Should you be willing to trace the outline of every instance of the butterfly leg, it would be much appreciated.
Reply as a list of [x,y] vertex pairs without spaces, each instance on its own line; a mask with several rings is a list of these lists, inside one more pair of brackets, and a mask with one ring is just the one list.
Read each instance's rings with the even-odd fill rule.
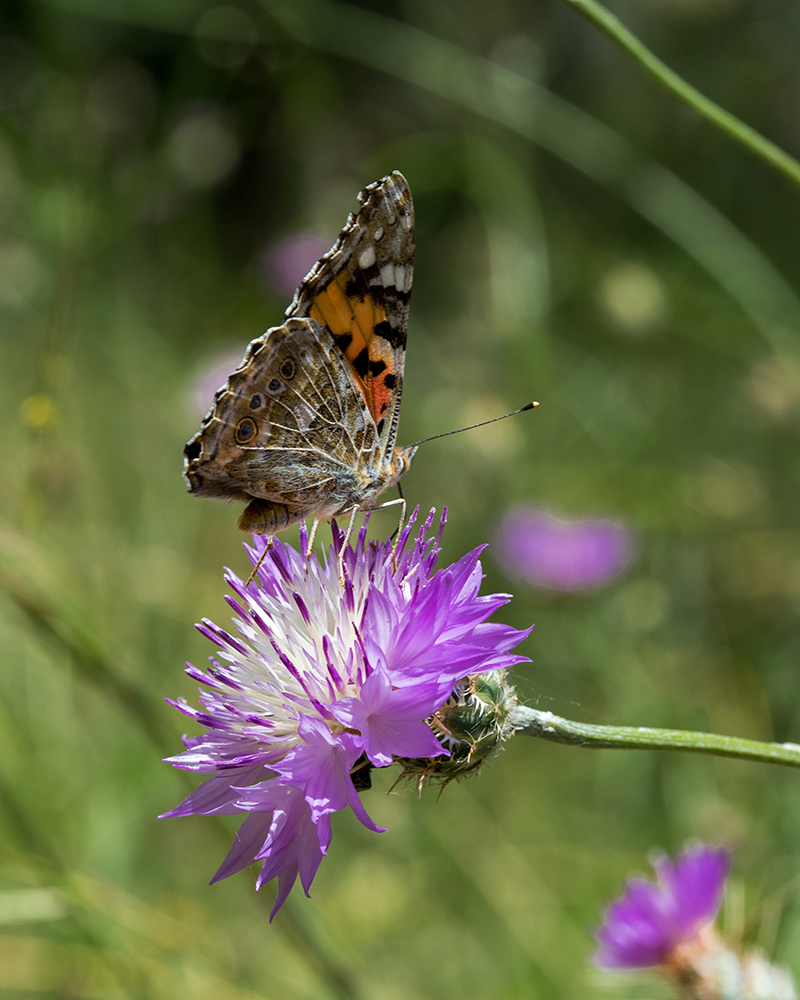
[[265,546],[259,558],[246,582],[245,587],[249,586],[259,569],[262,563],[273,545],[274,535],[268,535],[266,541]]
[[337,562],[339,578],[343,586],[345,582],[343,562],[345,549],[349,541],[352,534],[355,518],[361,508],[357,505],[353,505],[347,529],[339,551]]
[[311,558],[315,537],[320,521],[318,518],[314,518],[312,524],[308,537],[308,542],[306,547],[305,556],[307,560]]
[[396,571],[396,549],[406,518],[407,510],[405,498],[402,495],[400,498],[385,502],[376,507],[371,508],[370,513],[400,505],[401,507],[401,514],[398,527],[393,534],[394,542],[392,551],[394,568]]
[[403,529],[407,513],[406,503],[404,498],[401,495],[401,513],[397,530],[396,531],[392,551],[394,572],[396,572],[397,568],[397,548]]

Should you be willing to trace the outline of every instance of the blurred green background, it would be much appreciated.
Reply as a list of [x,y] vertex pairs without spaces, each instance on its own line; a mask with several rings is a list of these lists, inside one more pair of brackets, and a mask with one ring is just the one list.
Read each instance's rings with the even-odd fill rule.
[[[290,295],[275,277],[275,243],[303,233],[330,246],[363,186],[395,168],[405,172],[415,196],[418,246],[400,444],[539,400],[537,412],[422,448],[403,487],[412,503],[450,507],[444,558],[491,539],[505,510],[527,502],[569,517],[612,516],[630,527],[638,556],[624,576],[592,593],[557,595],[506,579],[486,552],[487,590],[515,590],[503,620],[536,625],[516,680],[528,703],[585,721],[696,728],[764,739],[800,740],[800,424],[800,277],[797,254],[800,193],[669,97],[558,0],[401,0],[347,5],[334,0],[57,0],[2,0],[0,23],[0,362],[3,444],[0,483],[0,995],[15,1000],[79,998],[576,998],[666,996],[654,978],[603,975],[591,968],[592,934],[604,905],[655,845],[673,851],[695,836],[736,849],[736,874],[726,902],[725,926],[800,971],[800,799],[795,771],[687,755],[582,750],[517,739],[475,779],[437,791],[386,793],[396,773],[378,774],[366,807],[390,831],[378,838],[341,813],[309,901],[297,895],[269,927],[272,887],[255,896],[250,872],[208,888],[237,824],[205,818],[156,820],[198,783],[161,763],[189,725],[162,698],[197,694],[181,667],[214,651],[191,627],[203,615],[227,624],[222,567],[246,570],[234,508],[188,496],[181,479],[182,448],[205,410],[196,386],[282,316]],[[792,0],[626,0],[613,9],[681,75],[796,155],[800,152],[800,15]],[[374,518],[375,532],[392,531],[395,513]]]

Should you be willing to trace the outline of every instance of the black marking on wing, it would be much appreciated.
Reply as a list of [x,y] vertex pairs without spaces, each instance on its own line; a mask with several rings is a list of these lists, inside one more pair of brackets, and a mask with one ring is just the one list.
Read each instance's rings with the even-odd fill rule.
[[363,348],[353,361],[352,364],[355,371],[362,379],[366,377],[370,367],[370,362],[367,348]]
[[338,335],[334,335],[334,339],[337,347],[345,354],[352,341],[352,334],[349,332]]
[[375,325],[374,330],[375,334],[386,340],[390,344],[392,348],[397,349],[405,345],[406,341],[406,331],[395,329],[387,319]]
[[356,298],[360,301],[364,300],[369,291],[368,287],[363,280],[363,275],[360,270],[356,275],[348,281],[345,287],[345,296],[348,298]]

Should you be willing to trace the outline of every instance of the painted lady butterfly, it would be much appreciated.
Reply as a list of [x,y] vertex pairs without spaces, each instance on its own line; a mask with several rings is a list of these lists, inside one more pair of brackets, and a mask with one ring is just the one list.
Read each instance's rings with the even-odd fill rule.
[[184,476],[192,494],[249,502],[238,520],[241,530],[271,535],[310,516],[322,520],[372,506],[376,497],[406,473],[417,447],[395,447],[400,406],[414,253],[413,205],[408,184],[400,172],[394,172],[359,193],[360,211],[351,216],[333,247],[317,263],[298,287],[283,324],[250,342],[243,361],[220,390],[198,433],[186,444]]

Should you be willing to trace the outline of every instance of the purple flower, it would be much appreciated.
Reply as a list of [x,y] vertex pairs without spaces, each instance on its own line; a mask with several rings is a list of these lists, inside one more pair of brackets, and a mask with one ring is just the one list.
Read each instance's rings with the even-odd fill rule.
[[242,351],[241,346],[233,349],[222,350],[207,359],[197,372],[189,387],[187,403],[187,408],[192,416],[202,418],[213,404],[216,391],[225,384],[230,374],[239,367],[242,362]]
[[507,514],[501,523],[497,535],[497,561],[507,574],[523,579],[537,587],[566,591],[582,590],[603,585],[620,573],[630,562],[633,552],[632,538],[625,528],[611,520],[563,520],[533,508],[522,508]]
[[726,850],[701,844],[686,850],[672,862],[664,855],[653,863],[658,879],[657,884],[636,877],[629,881],[622,897],[608,907],[603,924],[595,935],[600,946],[594,960],[596,965],[606,968],[635,968],[659,965],[665,962],[675,946],[695,937],[704,925],[713,920],[719,907],[730,866],[730,855]]
[[299,284],[317,261],[330,247],[331,240],[313,233],[299,232],[285,236],[272,244],[265,250],[261,259],[262,273],[271,286],[284,297],[291,297]]
[[[273,917],[299,876],[306,895],[331,838],[330,814],[349,806],[367,829],[382,832],[366,814],[351,776],[366,766],[386,767],[396,759],[428,759],[450,755],[426,721],[448,701],[458,680],[503,670],[524,659],[509,651],[530,633],[485,620],[510,598],[506,595],[478,596],[482,573],[478,548],[450,566],[435,571],[444,515],[437,536],[430,535],[434,511],[412,540],[416,512],[396,543],[367,541],[365,525],[352,546],[334,524],[332,545],[321,558],[303,555],[275,538],[250,586],[231,573],[226,579],[237,595],[226,599],[235,612],[236,637],[206,620],[198,627],[220,650],[205,673],[188,664],[187,673],[204,684],[199,711],[181,699],[171,704],[206,728],[204,735],[184,739],[186,750],[168,761],[210,777],[167,816],[249,813],[213,882],[260,860],[262,864],[256,888],[277,876],[279,883]],[[254,563],[262,556],[268,541],[256,535],[249,553]],[[307,537],[301,529],[301,550],[306,551]]]

